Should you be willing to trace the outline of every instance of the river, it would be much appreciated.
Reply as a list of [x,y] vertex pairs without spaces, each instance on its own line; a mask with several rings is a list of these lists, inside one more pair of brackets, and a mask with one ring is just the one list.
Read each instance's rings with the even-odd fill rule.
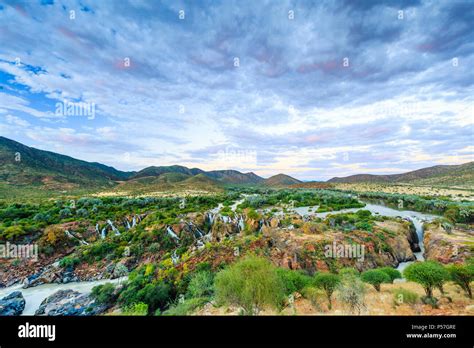
[[97,280],[97,281],[72,282],[63,284],[53,283],[45,284],[23,289],[21,284],[19,284],[0,289],[0,299],[15,291],[21,291],[25,300],[25,307],[22,315],[34,315],[36,310],[38,309],[42,301],[59,290],[65,290],[70,289],[85,294],[90,293],[93,287],[110,282],[116,284],[125,281],[127,277],[121,277],[123,278]]

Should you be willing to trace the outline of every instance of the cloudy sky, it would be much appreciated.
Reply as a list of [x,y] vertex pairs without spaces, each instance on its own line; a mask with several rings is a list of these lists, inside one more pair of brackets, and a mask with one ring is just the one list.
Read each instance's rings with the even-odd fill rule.
[[396,173],[438,164],[456,164],[472,161],[474,157],[474,1],[421,1],[244,1],[68,1],[48,0],[0,1],[0,134],[27,145],[113,166],[122,170],[139,170],[146,166],[178,164],[205,169],[235,169],[267,176],[283,172],[304,180],[322,179],[359,173]]

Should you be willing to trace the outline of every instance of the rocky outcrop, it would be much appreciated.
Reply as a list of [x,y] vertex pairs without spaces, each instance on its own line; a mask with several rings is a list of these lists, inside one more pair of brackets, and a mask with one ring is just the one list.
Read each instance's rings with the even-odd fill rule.
[[107,306],[96,304],[92,298],[88,295],[79,293],[79,292],[70,289],[68,290],[60,290],[45,299],[35,313],[35,315],[60,316],[73,316],[96,315],[103,313],[107,308]]
[[16,291],[6,296],[0,300],[0,316],[16,316],[21,315],[25,307],[25,299],[20,291]]
[[455,226],[449,226],[436,222],[434,222],[424,225],[424,235],[425,257],[428,260],[434,260],[444,264],[457,263],[464,263],[468,257],[472,257],[471,247],[474,243],[474,228],[465,229]]

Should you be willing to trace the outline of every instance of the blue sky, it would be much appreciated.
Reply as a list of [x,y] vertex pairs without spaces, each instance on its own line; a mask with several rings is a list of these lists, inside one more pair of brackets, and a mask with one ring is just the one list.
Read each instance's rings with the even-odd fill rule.
[[[0,134],[31,146],[113,166],[122,170],[138,170],[148,166],[178,164],[210,170],[231,168],[267,176],[283,172],[304,180],[319,180],[359,173],[385,174],[402,172],[438,164],[456,164],[472,161],[474,157],[474,39],[474,1],[468,1],[229,1],[23,1],[0,1]],[[56,113],[59,102],[93,106],[95,115]]]

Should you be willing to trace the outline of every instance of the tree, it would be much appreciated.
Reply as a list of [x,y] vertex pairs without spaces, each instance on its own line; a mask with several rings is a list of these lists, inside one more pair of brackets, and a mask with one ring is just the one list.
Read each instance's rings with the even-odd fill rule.
[[332,296],[337,286],[340,282],[340,279],[338,275],[329,273],[320,273],[316,275],[314,279],[314,283],[316,287],[322,289],[326,294],[326,296],[328,300],[328,308],[331,309],[332,307]]
[[341,281],[337,287],[337,298],[342,302],[346,304],[349,308],[349,312],[353,313],[357,311],[360,315],[361,310],[365,307],[365,299],[366,289],[365,285],[359,277],[354,275],[355,274],[347,273],[342,276]]
[[375,289],[378,292],[380,292],[380,285],[383,283],[390,283],[391,279],[389,275],[381,270],[377,269],[373,269],[362,273],[361,278],[364,282],[371,284]]
[[437,262],[433,261],[427,261],[423,262],[417,262],[410,265],[405,269],[403,273],[405,278],[410,281],[416,282],[422,285],[428,298],[433,298],[433,288],[437,287],[441,287],[443,283],[447,280],[449,275],[446,269],[442,265]]
[[244,259],[219,272],[216,276],[215,283],[216,298],[218,303],[231,304],[237,305],[243,308],[245,314],[251,315],[256,314],[266,305],[277,308],[282,301],[284,296],[284,288],[280,278],[278,276],[275,268],[270,262],[265,259],[254,256],[249,256]]
[[462,288],[466,293],[469,298],[472,299],[472,292],[470,284],[474,279],[474,265],[470,264],[462,265],[455,264],[448,267],[448,270],[450,274],[450,278],[454,283]]
[[390,277],[391,282],[392,284],[395,279],[399,279],[403,277],[402,276],[400,272],[398,270],[391,267],[381,267],[383,268],[379,268],[379,270],[385,273]]

